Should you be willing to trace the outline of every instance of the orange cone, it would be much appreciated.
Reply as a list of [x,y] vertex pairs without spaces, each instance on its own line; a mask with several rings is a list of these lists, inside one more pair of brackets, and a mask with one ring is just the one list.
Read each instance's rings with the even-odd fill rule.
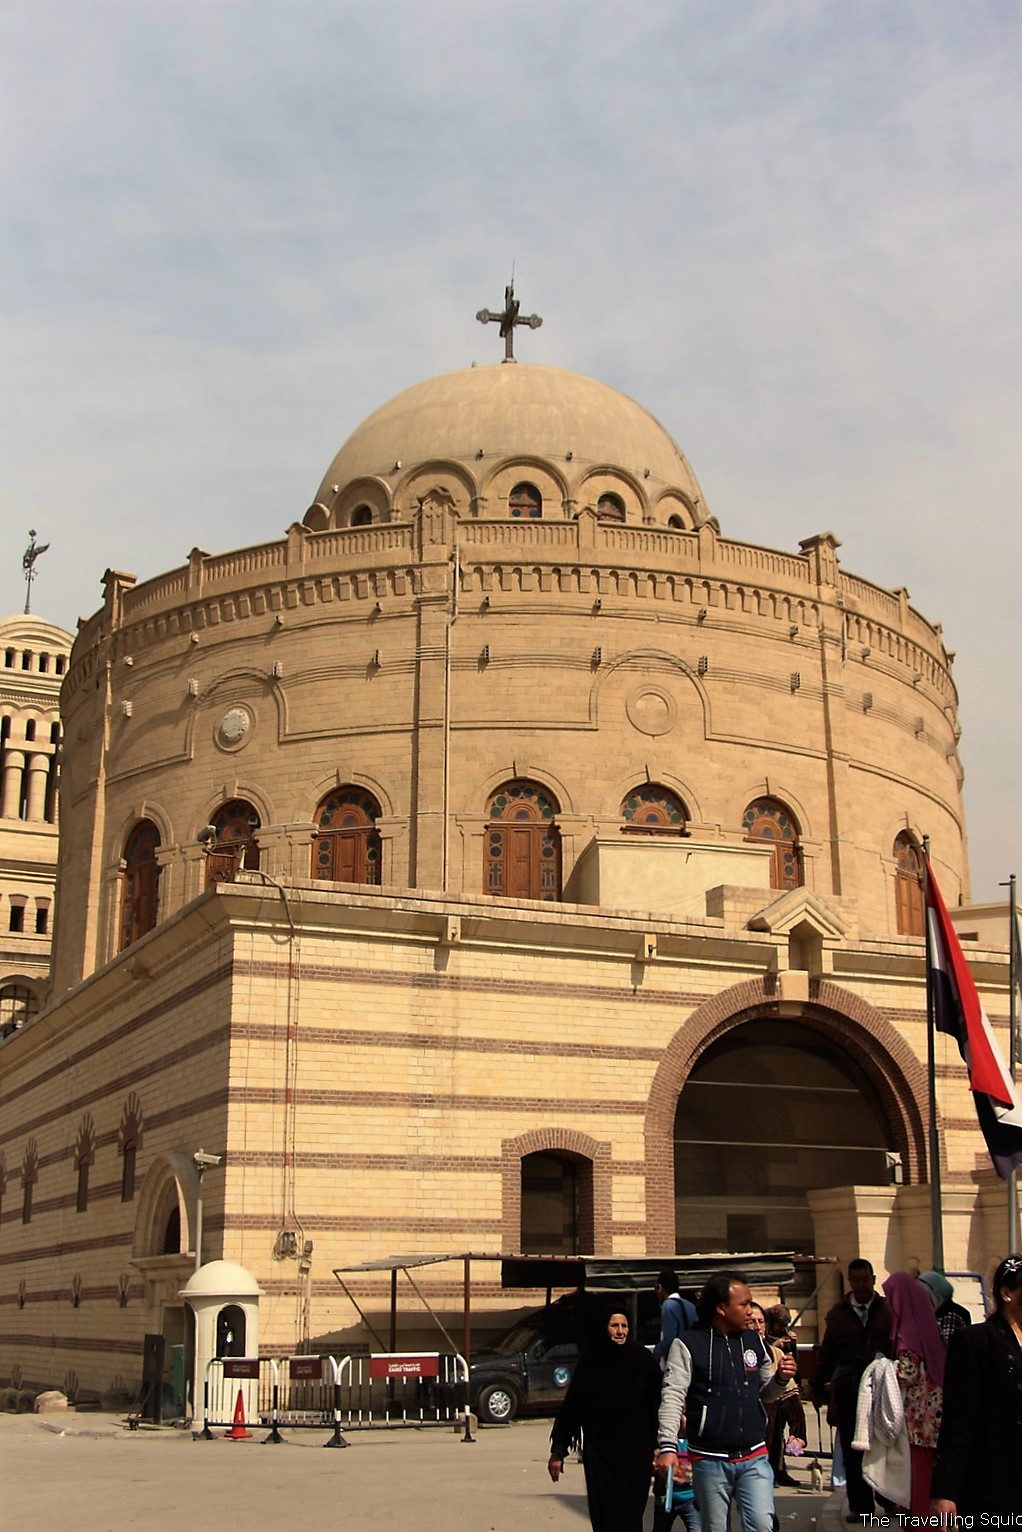
[[226,1434],[228,1439],[239,1440],[251,1438],[252,1434],[246,1427],[244,1408],[243,1392],[240,1386],[239,1388],[234,1412],[232,1428]]

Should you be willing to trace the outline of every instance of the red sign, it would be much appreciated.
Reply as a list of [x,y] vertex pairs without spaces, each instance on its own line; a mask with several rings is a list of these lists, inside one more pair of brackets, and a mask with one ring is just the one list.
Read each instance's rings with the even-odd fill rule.
[[223,1374],[225,1378],[242,1379],[259,1379],[259,1360],[255,1358],[223,1358]]
[[317,1357],[302,1356],[289,1358],[289,1375],[292,1381],[305,1380],[321,1380],[323,1372],[321,1358]]
[[439,1373],[439,1354],[383,1354],[370,1356],[370,1377],[374,1379],[386,1378],[421,1377],[437,1377]]

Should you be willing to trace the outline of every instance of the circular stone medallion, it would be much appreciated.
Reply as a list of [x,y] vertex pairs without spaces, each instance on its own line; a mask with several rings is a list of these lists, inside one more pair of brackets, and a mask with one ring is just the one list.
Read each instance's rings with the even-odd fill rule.
[[253,721],[252,715],[245,706],[236,705],[227,710],[220,719],[215,730],[215,741],[224,750],[237,750],[245,743],[252,727]]
[[677,709],[674,699],[665,691],[645,685],[631,693],[625,703],[627,717],[637,730],[652,737],[666,734],[674,728],[677,720]]

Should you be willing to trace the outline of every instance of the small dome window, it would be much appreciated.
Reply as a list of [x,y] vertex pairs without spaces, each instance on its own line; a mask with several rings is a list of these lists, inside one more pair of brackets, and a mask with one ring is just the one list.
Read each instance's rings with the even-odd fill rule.
[[600,495],[597,504],[597,516],[600,521],[611,522],[625,522],[625,504],[620,496],[611,492]]
[[542,497],[538,489],[532,484],[523,482],[514,486],[508,497],[508,513],[510,517],[523,518],[540,518],[542,514]]
[[680,515],[676,514],[672,514],[669,518],[667,524],[670,529],[679,530],[684,530],[684,523]]
[[372,524],[373,518],[373,513],[370,505],[362,504],[355,508],[351,515],[350,522],[350,526],[363,526]]
[[679,795],[658,783],[645,783],[634,789],[625,799],[620,810],[625,823],[622,828],[625,832],[655,834],[684,834],[687,811]]

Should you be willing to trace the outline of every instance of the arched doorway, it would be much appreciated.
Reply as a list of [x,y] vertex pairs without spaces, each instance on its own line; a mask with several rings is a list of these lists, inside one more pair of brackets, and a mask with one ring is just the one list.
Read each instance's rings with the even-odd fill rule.
[[777,1250],[813,1252],[815,1237],[807,1193],[824,1187],[890,1183],[886,1153],[896,1142],[878,1091],[863,1066],[835,1040],[803,1021],[766,1017],[744,1021],[709,1046],[692,1067],[677,1103],[674,1126],[674,1178],[678,1252]]

